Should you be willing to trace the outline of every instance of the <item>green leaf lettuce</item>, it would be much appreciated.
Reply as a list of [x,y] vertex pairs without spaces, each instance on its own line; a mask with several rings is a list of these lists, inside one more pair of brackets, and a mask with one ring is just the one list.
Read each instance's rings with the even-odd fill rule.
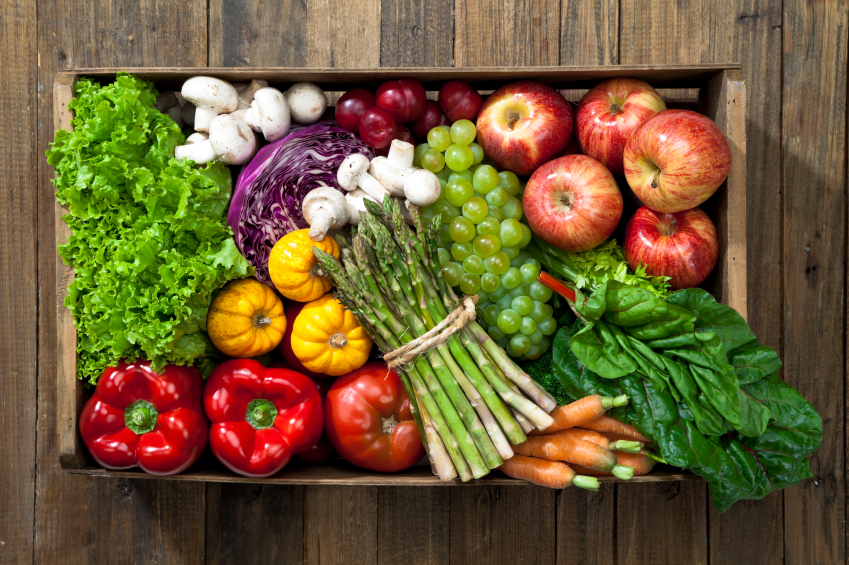
[[73,312],[78,334],[77,377],[95,383],[104,369],[122,359],[148,358],[157,371],[167,363],[188,365],[203,357],[208,344],[203,332],[212,292],[230,280],[252,275],[252,269],[236,248],[225,215],[231,192],[231,172],[218,161],[199,167],[190,161],[173,159],[174,149],[186,140],[176,123],[155,109],[156,92],[151,83],[120,72],[114,83],[104,86],[85,78],[75,86],[76,97],[68,104],[74,115],[71,132],[59,130],[46,156],[56,171],[57,200],[68,207],[70,214],[63,216],[72,233],[67,244],[58,249],[65,263],[74,267],[75,275],[64,304]]

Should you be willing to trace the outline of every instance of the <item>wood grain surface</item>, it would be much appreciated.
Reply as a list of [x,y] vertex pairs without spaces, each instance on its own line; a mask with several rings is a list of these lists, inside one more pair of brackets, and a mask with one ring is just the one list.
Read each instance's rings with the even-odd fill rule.
[[[846,560],[845,494],[846,286],[846,170],[847,0],[541,0],[355,0],[337,3],[330,0],[139,0],[0,0],[0,86],[3,169],[0,173],[0,396],[0,563],[242,563],[260,560],[281,563],[590,563],[833,564]],[[777,349],[786,363],[782,375],[814,403],[826,423],[823,447],[813,456],[814,479],[760,501],[739,502],[722,516],[713,511],[708,489],[699,481],[603,486],[601,493],[494,484],[457,488],[211,484],[65,474],[59,467],[55,408],[66,393],[55,388],[57,309],[54,192],[44,154],[54,132],[52,87],[56,71],[73,67],[193,66],[378,67],[493,67],[519,65],[624,65],[741,62],[748,102],[746,117],[748,320],[761,342]]]

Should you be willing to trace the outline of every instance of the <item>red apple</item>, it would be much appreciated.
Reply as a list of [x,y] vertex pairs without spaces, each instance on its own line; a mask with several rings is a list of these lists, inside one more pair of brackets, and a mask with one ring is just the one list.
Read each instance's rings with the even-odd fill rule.
[[359,127],[359,133],[362,140],[368,145],[373,148],[380,149],[388,147],[395,138],[397,131],[397,123],[393,114],[388,110],[380,106],[374,106],[365,110],[361,117]]
[[428,100],[423,113],[410,127],[411,132],[417,139],[426,140],[427,134],[431,129],[440,125],[451,125],[451,123],[445,115],[440,109],[436,101]]
[[499,169],[508,170],[520,175],[530,174],[541,165],[564,152],[572,136],[573,122],[572,112],[567,101],[561,94],[549,86],[535,81],[520,81],[501,88],[488,97],[481,109],[477,122],[477,138],[486,155]]
[[691,209],[706,201],[718,188],[727,177],[731,164],[731,152],[725,135],[708,117],[689,110],[665,110],[650,117],[639,125],[627,142],[624,153],[624,170],[628,184],[643,204],[658,212],[673,213]]
[[651,275],[669,277],[672,290],[694,287],[703,282],[715,267],[718,257],[718,243],[716,227],[706,214],[699,207],[676,213],[659,213],[643,205],[632,217],[626,226],[623,251],[630,267],[635,271],[640,263],[646,267],[646,272]]
[[446,83],[441,87],[438,96],[438,106],[445,114],[450,122],[452,123],[461,119],[475,120],[481,107],[482,101],[481,95],[466,82],[459,80],[454,80]]
[[623,154],[626,142],[638,125],[651,116],[666,109],[665,103],[657,92],[648,84],[640,80],[625,78],[616,78],[601,83],[590,90],[582,98],[578,106],[576,135],[582,153],[598,160],[603,164],[615,175],[623,175]]
[[551,245],[568,252],[586,251],[604,242],[614,231],[621,217],[623,208],[623,198],[612,174],[599,161],[583,155],[567,155],[544,164],[533,173],[526,185],[522,202],[525,215],[531,230]]

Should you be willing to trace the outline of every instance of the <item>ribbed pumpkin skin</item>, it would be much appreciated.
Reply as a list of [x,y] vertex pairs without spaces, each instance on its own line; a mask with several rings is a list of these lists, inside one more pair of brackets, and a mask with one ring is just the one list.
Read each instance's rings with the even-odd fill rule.
[[[367,362],[373,342],[351,312],[345,309],[341,303],[329,293],[305,305],[293,322],[291,344],[294,354],[308,370],[330,376],[341,376],[361,367]],[[333,347],[331,338],[337,334],[343,334],[346,342],[343,347]]]
[[330,235],[319,242],[312,241],[309,237],[309,229],[302,229],[287,234],[276,243],[269,257],[269,273],[275,287],[286,298],[300,302],[307,302],[318,299],[332,288],[333,284],[330,279],[313,274],[313,268],[318,264],[312,249],[313,245],[337,258],[341,257],[337,243]]
[[[282,302],[273,289],[251,278],[228,282],[214,299],[207,318],[207,331],[214,345],[225,354],[232,357],[250,358],[267,353],[278,346],[286,329],[287,323]],[[270,322],[264,325],[257,322],[266,317]]]

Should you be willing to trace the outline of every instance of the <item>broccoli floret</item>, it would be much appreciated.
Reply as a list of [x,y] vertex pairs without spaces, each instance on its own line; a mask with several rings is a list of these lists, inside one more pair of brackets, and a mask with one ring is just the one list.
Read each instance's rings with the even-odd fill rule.
[[553,358],[552,348],[545,352],[538,359],[522,363],[522,368],[555,399],[558,405],[565,405],[570,403],[574,400],[567,395],[559,379],[554,373],[552,368]]

